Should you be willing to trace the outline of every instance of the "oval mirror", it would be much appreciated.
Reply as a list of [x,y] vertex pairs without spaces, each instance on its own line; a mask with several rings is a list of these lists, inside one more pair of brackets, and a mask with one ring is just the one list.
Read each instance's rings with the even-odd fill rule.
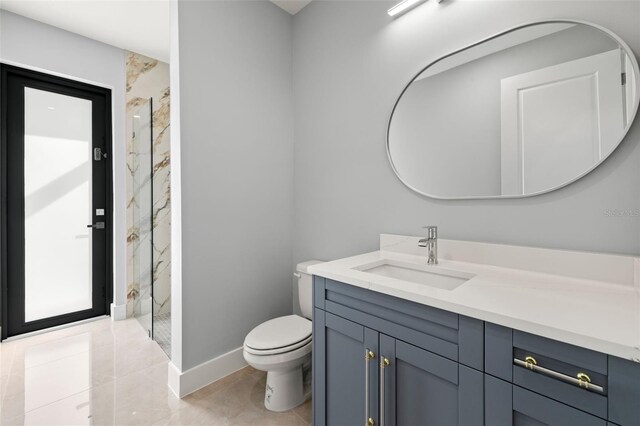
[[584,176],[607,158],[623,139],[637,112],[639,96],[639,74],[637,61],[626,44],[613,33],[595,25],[577,21],[555,20],[524,25],[511,29],[440,58],[423,69],[405,88],[396,102],[388,125],[387,150],[393,169],[404,184],[422,195],[445,199],[520,197],[535,195],[555,190]]

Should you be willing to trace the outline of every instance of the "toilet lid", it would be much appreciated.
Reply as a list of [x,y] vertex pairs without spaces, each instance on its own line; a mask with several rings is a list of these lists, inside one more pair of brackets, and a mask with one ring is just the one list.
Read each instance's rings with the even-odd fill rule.
[[270,350],[289,347],[308,339],[311,335],[312,329],[312,323],[307,319],[294,314],[273,319],[265,322],[253,329],[245,338],[245,346],[257,350]]
[[312,336],[309,337],[301,341],[290,346],[280,348],[264,350],[259,350],[248,347],[245,343],[244,348],[244,352],[254,355],[259,356],[282,355],[294,352],[299,349],[306,347],[310,350],[312,341]]

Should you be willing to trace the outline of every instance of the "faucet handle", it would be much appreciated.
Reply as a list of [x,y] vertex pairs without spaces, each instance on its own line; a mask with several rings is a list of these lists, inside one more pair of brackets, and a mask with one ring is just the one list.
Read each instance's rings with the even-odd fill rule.
[[432,239],[437,239],[437,231],[438,227],[436,226],[422,226],[424,227],[421,227],[427,231],[427,238]]

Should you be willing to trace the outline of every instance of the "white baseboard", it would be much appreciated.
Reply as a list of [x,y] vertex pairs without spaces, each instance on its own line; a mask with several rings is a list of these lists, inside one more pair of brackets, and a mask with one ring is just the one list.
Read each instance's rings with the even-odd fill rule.
[[224,377],[245,367],[247,364],[243,356],[243,348],[241,347],[201,364],[186,371],[182,372],[170,361],[168,365],[168,386],[177,397],[182,398]]
[[180,393],[180,379],[182,374],[174,364],[170,361],[168,364],[168,386],[171,391],[179,398],[181,398]]
[[111,303],[111,316],[112,320],[116,320],[117,321],[126,319],[126,304],[118,305],[114,304],[116,303]]

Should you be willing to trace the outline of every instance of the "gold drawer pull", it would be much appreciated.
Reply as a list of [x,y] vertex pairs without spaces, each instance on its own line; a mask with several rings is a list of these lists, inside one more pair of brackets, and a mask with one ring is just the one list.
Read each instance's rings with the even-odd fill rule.
[[538,365],[536,359],[531,356],[526,356],[524,360],[516,358],[513,361],[515,365],[528,369],[534,372],[549,376],[562,381],[576,385],[584,389],[604,393],[604,387],[591,383],[591,379],[586,373],[582,372],[578,373],[576,377],[574,377],[546,368]]
[[579,382],[579,386],[588,389],[591,382],[591,381],[590,377],[585,373],[581,372],[577,374],[577,378]]
[[534,367],[537,366],[537,361],[534,357],[530,356],[528,356],[525,358],[526,368],[527,368],[531,370],[534,370]]

